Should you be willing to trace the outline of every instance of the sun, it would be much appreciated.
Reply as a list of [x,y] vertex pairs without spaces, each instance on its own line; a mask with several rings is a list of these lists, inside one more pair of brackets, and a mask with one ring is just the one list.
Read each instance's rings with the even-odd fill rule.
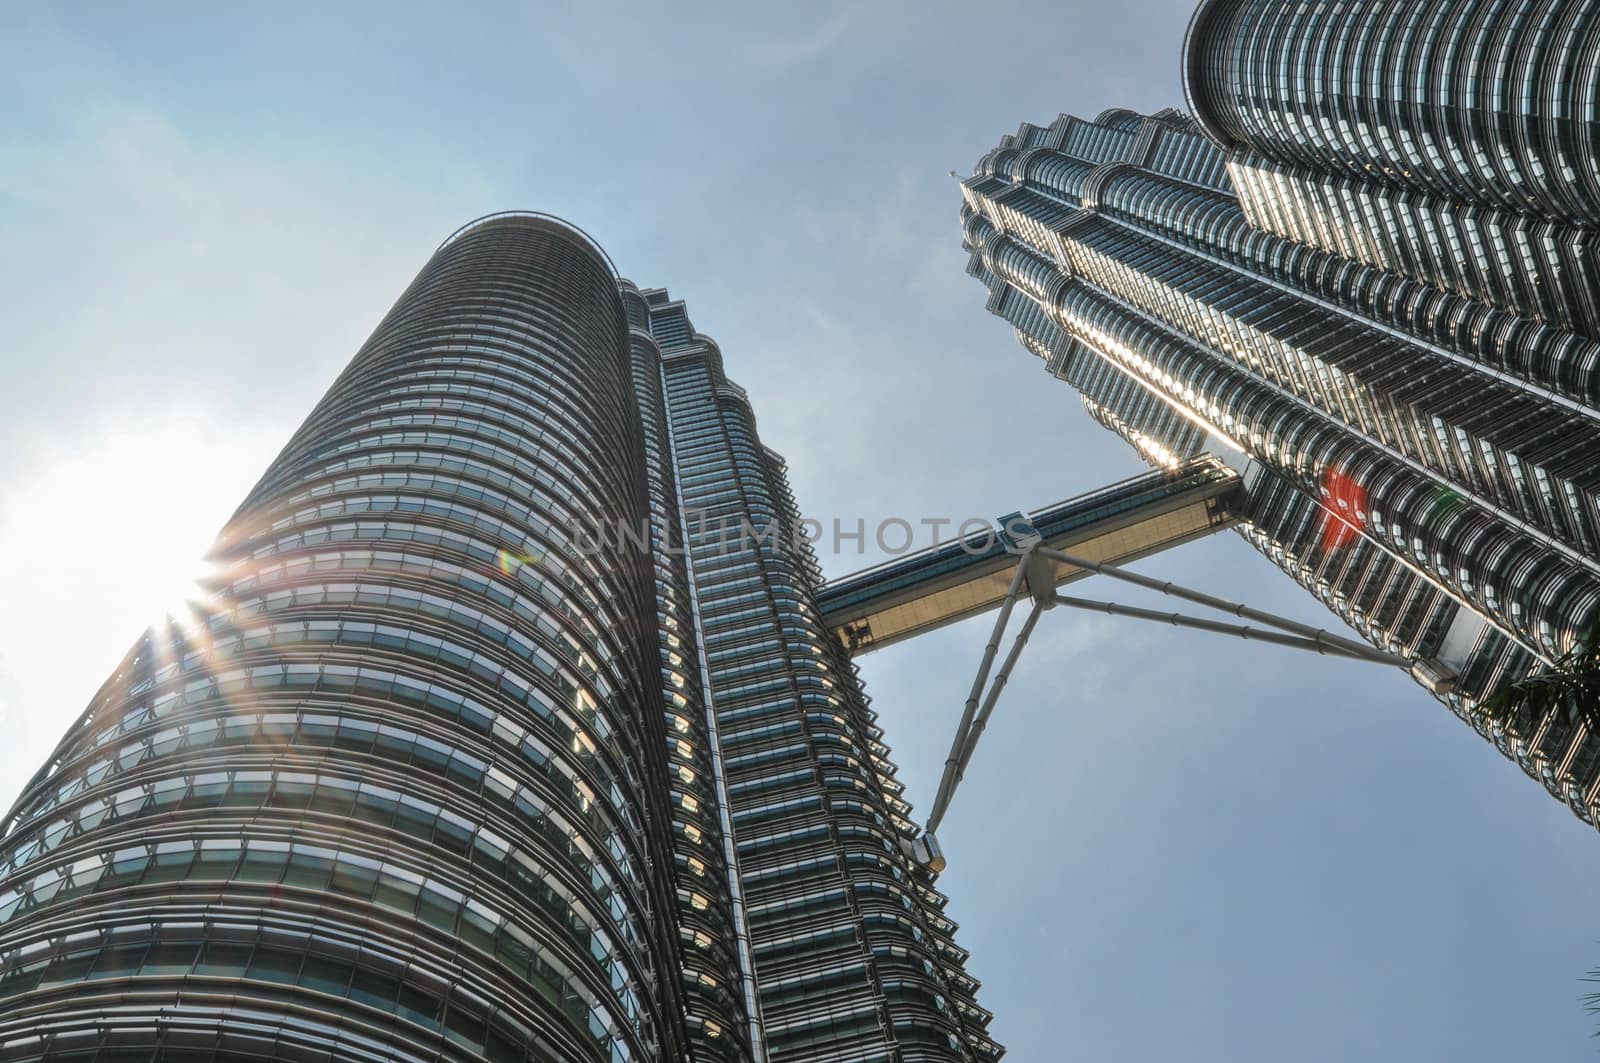
[[286,426],[218,425],[206,419],[167,418],[58,435],[53,446],[24,455],[27,460],[0,467],[0,725],[7,739],[0,747],[0,791],[15,791],[88,703],[95,691],[148,629],[169,630],[169,617],[187,625],[193,605],[207,596],[196,579],[206,573],[206,556],[218,532],[271,459],[287,430]]
[[85,601],[92,596],[105,617],[125,616],[133,628],[165,627],[171,618],[187,622],[192,604],[205,597],[199,581],[206,575],[205,555],[227,514],[218,490],[239,494],[243,489],[221,468],[200,432],[190,426],[176,425],[110,438],[105,447],[81,455],[60,468],[52,479],[55,497],[32,510],[62,532],[61,546],[88,563],[77,574],[87,578],[78,593]]
[[132,543],[142,561],[140,571],[130,577],[125,589],[130,605],[141,602],[146,626],[161,629],[173,621],[186,626],[192,617],[196,606],[204,603],[210,595],[203,584],[213,568],[203,558],[210,540],[196,529],[185,529],[186,534],[152,535],[145,541]]
[[0,582],[9,608],[0,613],[0,671],[19,679],[65,655],[83,668],[82,653],[96,648],[119,655],[147,628],[166,629],[172,619],[186,624],[194,605],[206,601],[207,552],[235,506],[271,458],[271,446],[256,433],[223,432],[199,423],[181,421],[106,433],[85,441],[58,459],[43,458],[27,477],[0,492]]

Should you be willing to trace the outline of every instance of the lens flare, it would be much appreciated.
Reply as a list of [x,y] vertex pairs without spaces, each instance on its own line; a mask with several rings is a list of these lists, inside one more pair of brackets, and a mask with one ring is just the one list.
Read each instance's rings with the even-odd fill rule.
[[1365,526],[1367,507],[1367,494],[1365,488],[1352,477],[1330,466],[1324,473],[1321,486],[1324,499],[1321,512],[1321,538],[1324,551],[1332,552],[1345,548],[1358,539]]

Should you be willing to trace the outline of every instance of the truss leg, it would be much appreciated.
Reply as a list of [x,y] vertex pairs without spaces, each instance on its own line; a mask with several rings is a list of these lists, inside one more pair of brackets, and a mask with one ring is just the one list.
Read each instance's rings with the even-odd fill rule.
[[1041,547],[1036,550],[1039,556],[1077,567],[1247,619],[1251,619],[1315,642],[1329,653],[1410,668],[1411,660],[1294,620],[1167,581],[1158,580],[1112,565],[1093,561],[1050,548]]
[[1395,665],[1409,669],[1412,664],[1409,660],[1368,647],[1355,647],[1362,650],[1360,654],[1330,647],[1316,640],[1282,632],[1231,624],[1177,613],[1168,613],[1136,607],[1065,596],[1058,594],[1052,598],[1055,604],[1118,616],[1155,621],[1181,627],[1234,636],[1245,640],[1265,642],[1325,655],[1345,656],[1379,663]]
[[[937,873],[946,863],[934,835],[967,768],[1006,683],[1043,610],[1056,605],[1157,622],[1317,653],[1405,668],[1436,693],[1449,691],[1455,675],[1433,660],[1414,660],[1246,605],[1034,544],[1022,554],[988,642],[952,744],[923,836],[907,844],[916,861]],[[1180,614],[1067,596],[1051,591],[1036,571],[1034,581],[1026,580],[1030,563],[1037,565],[1042,558],[1064,563],[1269,625],[1266,629]],[[995,677],[994,684],[985,691],[991,669],[1013,609],[1026,581],[1035,604]]]
[[1027,617],[969,729],[958,762],[954,779],[942,805],[936,805],[928,822],[928,831],[936,830],[948,805],[961,781],[981,736],[1011,673],[1031,635],[1040,615],[1051,603],[1036,604]]
[[994,627],[961,717],[942,775],[934,803],[935,815],[930,820],[930,830],[938,821],[953,789],[967,732],[971,725],[1003,635],[1024,580],[1026,560],[1025,554],[1019,561]]

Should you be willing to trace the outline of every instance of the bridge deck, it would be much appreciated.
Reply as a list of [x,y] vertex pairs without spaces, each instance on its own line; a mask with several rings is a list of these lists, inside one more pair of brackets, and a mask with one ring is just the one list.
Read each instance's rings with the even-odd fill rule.
[[[866,652],[935,629],[998,606],[1005,596],[1017,562],[1017,547],[1005,529],[1036,531],[1045,545],[1097,562],[1126,563],[1209,534],[1238,522],[1235,504],[1241,481],[1238,474],[1213,457],[1201,456],[1174,470],[1157,470],[1036,511],[1002,518],[998,528],[955,539],[824,584],[816,598],[829,628],[854,653]],[[1057,586],[1080,577],[1085,571],[1074,566],[1053,563]]]

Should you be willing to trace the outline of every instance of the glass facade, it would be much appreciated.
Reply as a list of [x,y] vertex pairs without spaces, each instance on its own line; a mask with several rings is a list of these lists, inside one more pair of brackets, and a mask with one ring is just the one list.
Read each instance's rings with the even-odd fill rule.
[[718,753],[716,770],[732,839],[762,1024],[771,1060],[941,1061],[998,1059],[1003,1051],[985,1034],[990,1015],[979,1006],[941,896],[928,876],[906,856],[905,843],[917,835],[888,751],[850,659],[824,629],[814,598],[821,574],[809,547],[790,533],[800,522],[781,458],[761,444],[747,396],[726,377],[717,344],[694,330],[682,303],[655,289],[643,294],[649,331],[661,352],[671,438],[682,508],[707,717]]
[[6,820],[0,907],[0,1038],[6,1058],[92,1058],[115,1049],[165,1058],[548,1058],[616,1061],[677,1056],[683,1042],[676,993],[677,947],[661,917],[672,905],[655,624],[644,548],[592,559],[573,551],[567,529],[612,515],[645,516],[641,442],[619,294],[607,259],[571,229],[537,217],[511,217],[465,229],[442,246],[283,451],[220,537],[218,589],[203,623],[146,637],[69,733]]
[[482,218],[446,240],[264,475],[218,539],[213,591],[199,616],[142,638],[18,799],[0,833],[0,1059],[727,1060],[995,1058],[936,890],[910,868],[897,843],[911,828],[850,663],[816,636],[809,557],[703,557],[684,504],[755,515],[794,504],[748,418],[721,419],[731,385],[671,332],[683,309],[617,278],[605,254],[577,229],[543,215]]
[[1205,0],[1195,15],[1185,49],[1186,92],[1195,117],[1208,135],[1226,150],[1241,206],[1253,226],[1586,336],[1600,336],[1600,270],[1596,240],[1600,207],[1600,9],[1580,0]]
[[[1564,651],[1600,611],[1600,349],[1583,334],[1360,254],[1337,242],[1261,222],[1264,211],[1280,211],[1355,241],[1369,225],[1310,213],[1276,184],[1251,190],[1240,160],[1269,151],[1311,173],[1303,152],[1331,155],[1334,141],[1309,146],[1297,131],[1266,133],[1266,110],[1311,110],[1274,79],[1236,80],[1249,62],[1217,59],[1219,41],[1258,44],[1309,10],[1446,9],[1443,5],[1219,3],[1202,8],[1190,35],[1190,94],[1211,106],[1203,126],[1172,110],[1148,116],[1113,109],[1090,121],[1064,116],[1048,127],[1025,124],[982,159],[963,187],[964,245],[972,252],[968,271],[990,289],[989,303],[1052,374],[1078,389],[1092,415],[1161,467],[1208,449],[1240,463],[1250,488],[1243,536],[1358,630],[1384,649],[1443,661],[1460,673],[1449,705],[1589,822],[1600,804],[1600,743],[1565,720],[1546,719],[1522,734],[1485,720],[1475,707],[1484,694]],[[1203,134],[1237,138],[1226,153]],[[1261,13],[1287,11],[1281,24]]]

